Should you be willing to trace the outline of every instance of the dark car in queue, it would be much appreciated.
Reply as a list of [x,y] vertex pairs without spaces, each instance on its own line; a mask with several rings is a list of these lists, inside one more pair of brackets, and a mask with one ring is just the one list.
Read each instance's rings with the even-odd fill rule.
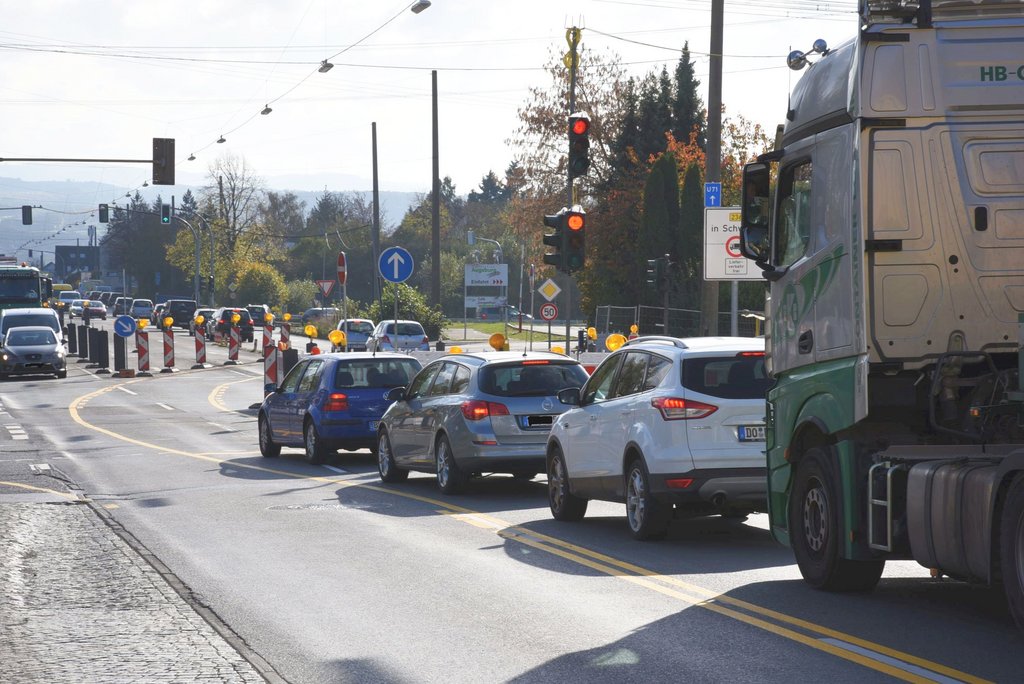
[[[192,319],[197,307],[196,301],[187,299],[171,299],[166,302],[162,315],[162,319],[168,318],[172,319],[171,328],[176,327],[189,330]],[[163,320],[160,321],[162,327]]]
[[215,341],[229,336],[234,314],[239,314],[238,328],[241,342],[252,342],[254,338],[254,331],[252,319],[248,310],[238,307],[221,307],[215,311],[212,317],[206,324],[207,338]]
[[29,375],[50,374],[60,378],[66,378],[67,373],[64,347],[53,330],[47,326],[25,326],[11,328],[0,340],[0,380],[12,375]]
[[258,412],[258,432],[261,454],[265,457],[277,457],[283,447],[303,447],[308,463],[321,463],[329,454],[338,450],[376,449],[378,423],[392,401],[387,398],[393,388],[406,386],[423,366],[417,359],[402,354],[357,352],[342,354],[322,354],[305,358],[292,368],[279,386],[267,385],[267,395]]
[[440,490],[448,495],[461,491],[471,477],[485,473],[508,473],[525,481],[545,470],[546,443],[554,420],[567,408],[556,399],[560,390],[581,387],[589,377],[582,365],[572,358],[549,352],[482,352],[451,355],[428,364],[407,387],[394,390],[390,396],[395,402],[382,417],[378,439],[378,467],[382,482],[404,481],[411,470],[435,473]]

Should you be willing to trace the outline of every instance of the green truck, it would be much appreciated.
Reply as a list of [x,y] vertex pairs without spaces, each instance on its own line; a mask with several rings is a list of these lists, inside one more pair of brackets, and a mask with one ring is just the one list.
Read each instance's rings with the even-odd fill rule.
[[1024,343],[1024,3],[989,0],[861,0],[858,36],[832,50],[818,40],[810,51],[790,53],[790,67],[807,70],[795,87],[775,148],[744,168],[740,252],[760,266],[768,283],[767,360],[776,382],[766,398],[768,501],[772,535],[792,548],[804,580],[817,588],[840,591],[869,590],[878,583],[886,559],[914,560],[939,575],[1003,588],[1017,626],[1024,628],[1024,369],[1021,348]]

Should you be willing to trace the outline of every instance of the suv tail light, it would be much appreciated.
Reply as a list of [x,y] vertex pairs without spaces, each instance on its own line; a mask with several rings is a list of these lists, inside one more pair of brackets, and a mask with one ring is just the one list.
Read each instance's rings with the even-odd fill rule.
[[323,407],[324,412],[330,412],[347,411],[349,407],[347,395],[343,393],[331,393],[328,397]]
[[472,400],[461,403],[461,410],[464,416],[467,420],[474,421],[480,420],[494,416],[503,415],[509,415],[509,411],[504,404],[479,400]]
[[716,406],[696,401],[673,397],[658,397],[651,400],[651,405],[660,411],[664,420],[679,420],[702,419],[712,414],[717,410]]

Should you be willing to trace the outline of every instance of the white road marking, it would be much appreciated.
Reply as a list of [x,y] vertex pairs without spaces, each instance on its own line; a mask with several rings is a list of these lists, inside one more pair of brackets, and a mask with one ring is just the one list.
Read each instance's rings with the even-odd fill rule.
[[157,403],[156,405],[161,407],[167,410],[171,411],[175,410],[174,408],[168,405],[161,403]]
[[19,425],[15,424],[5,425],[5,427],[11,435],[12,440],[28,440],[28,436],[24,429]]
[[350,471],[349,471],[339,468],[332,466],[326,465],[322,467],[324,467],[332,471],[342,474],[350,474]]
[[117,389],[130,395],[137,396],[137,393],[126,388],[122,386],[119,385],[115,387],[117,388]]
[[239,432],[236,429],[225,426],[218,424],[210,423],[211,426],[218,428],[225,431],[232,432]]
[[253,377],[253,373],[247,373],[239,371],[231,370],[229,372],[248,378]]
[[925,668],[913,665],[893,657],[884,655],[868,649],[833,638],[823,638],[822,641],[843,649],[859,654],[865,657],[891,666],[912,674],[943,684],[955,684],[958,680],[938,674]]

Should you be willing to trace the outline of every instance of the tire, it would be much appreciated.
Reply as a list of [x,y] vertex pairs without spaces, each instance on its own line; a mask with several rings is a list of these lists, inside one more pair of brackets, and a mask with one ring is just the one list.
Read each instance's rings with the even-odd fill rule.
[[814,588],[839,592],[870,591],[876,586],[884,569],[884,560],[870,561],[858,561],[842,558],[839,499],[833,469],[831,452],[814,446],[806,452],[798,464],[791,489],[788,512],[790,541],[803,579]]
[[56,374],[56,378],[59,379],[66,379],[67,377],[67,369],[59,371]]
[[584,516],[588,506],[588,500],[577,496],[570,492],[569,480],[563,454],[559,448],[553,448],[548,458],[547,473],[549,506],[554,519],[567,522],[579,522]]
[[306,460],[309,464],[316,465],[322,464],[326,458],[327,452],[312,420],[307,419],[304,428],[304,441]]
[[265,414],[260,414],[258,421],[258,434],[260,451],[262,456],[268,458],[275,458],[279,456],[281,451],[281,446],[273,442],[269,420]]
[[650,490],[649,479],[645,464],[641,458],[635,458],[630,464],[626,473],[625,489],[626,493],[627,522],[634,539],[642,541],[661,539],[666,535],[672,511],[654,498]]
[[1011,486],[1003,506],[1000,529],[1000,546],[999,551],[1003,586],[1010,612],[1019,629],[1024,630],[1024,479],[1019,476]]
[[468,479],[456,462],[448,439],[443,435],[438,438],[435,461],[435,468],[438,486],[442,493],[450,495],[459,493],[463,490]]
[[395,462],[389,436],[386,431],[380,430],[378,437],[378,444],[376,450],[378,461],[378,471],[381,481],[387,483],[394,483],[403,481],[408,478],[409,471],[398,467]]

